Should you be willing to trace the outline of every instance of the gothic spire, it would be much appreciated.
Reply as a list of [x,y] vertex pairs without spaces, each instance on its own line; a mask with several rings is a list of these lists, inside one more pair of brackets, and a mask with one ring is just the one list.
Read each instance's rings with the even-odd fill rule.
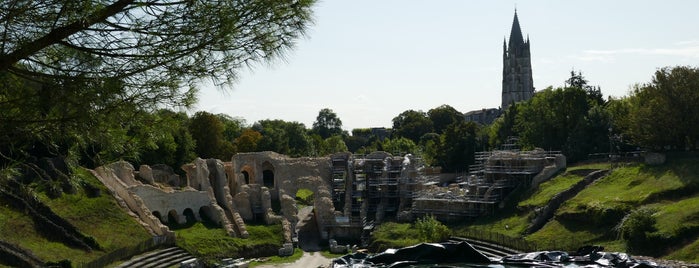
[[519,45],[524,43],[523,37],[518,19],[517,15],[517,11],[515,10],[514,18],[511,30],[509,41],[509,46],[511,47],[514,45],[520,46]]

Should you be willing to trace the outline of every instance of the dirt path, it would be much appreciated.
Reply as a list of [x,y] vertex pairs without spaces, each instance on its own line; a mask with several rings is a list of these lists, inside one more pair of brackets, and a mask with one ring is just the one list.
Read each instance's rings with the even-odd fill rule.
[[303,256],[298,260],[292,263],[271,265],[261,265],[255,267],[262,268],[274,268],[278,267],[287,268],[308,268],[325,267],[329,267],[332,260],[323,256],[318,252],[304,252]]

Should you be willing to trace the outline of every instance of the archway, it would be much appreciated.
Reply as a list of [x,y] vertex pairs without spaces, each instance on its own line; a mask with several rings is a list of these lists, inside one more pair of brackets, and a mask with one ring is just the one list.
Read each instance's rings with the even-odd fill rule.
[[158,211],[153,211],[152,214],[154,216],[162,223],[165,224],[167,219],[163,219],[162,214]]
[[262,164],[263,174],[262,173],[263,186],[264,186],[270,189],[274,188],[275,184],[274,172],[274,168],[270,162],[265,162]]
[[263,185],[268,188],[274,188],[274,172],[270,170],[264,170],[263,173]]
[[199,212],[200,217],[203,224],[212,226],[216,226],[218,225],[216,221],[215,220],[214,213],[213,209],[209,206],[204,206],[200,207]]
[[253,184],[257,183],[256,180],[254,169],[249,165],[244,165],[241,169],[241,174],[246,185],[247,184]]
[[183,212],[184,217],[185,215],[186,223],[189,227],[197,222],[197,218],[192,209],[190,208],[186,208]]
[[244,180],[245,184],[250,184],[250,176],[248,172],[247,171],[243,171],[240,173],[242,173]]
[[169,211],[167,217],[167,222],[171,225],[175,226],[179,224],[179,216],[176,210],[174,209],[173,209]]

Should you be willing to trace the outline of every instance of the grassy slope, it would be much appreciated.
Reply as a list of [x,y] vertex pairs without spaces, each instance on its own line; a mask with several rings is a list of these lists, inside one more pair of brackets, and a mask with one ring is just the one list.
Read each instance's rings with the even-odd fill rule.
[[[624,242],[617,239],[613,228],[629,210],[644,206],[650,206],[659,210],[656,214],[658,232],[670,237],[679,235],[683,229],[687,235],[687,228],[694,230],[675,251],[665,257],[699,263],[699,241],[696,234],[699,229],[699,167],[699,159],[675,159],[662,166],[652,167],[641,164],[628,165],[616,168],[612,174],[587,188],[561,206],[554,219],[534,234],[529,235],[524,238],[537,244],[542,248],[572,249],[585,244],[603,245],[609,251],[627,251]],[[546,204],[555,193],[568,187],[581,178],[571,174],[575,169],[606,168],[606,164],[590,165],[570,167],[567,172],[541,185],[538,191],[530,195],[525,195],[518,205],[521,210],[511,210],[497,216],[481,219],[471,225],[460,227],[494,231],[515,237],[521,237],[532,214],[532,208]],[[507,224],[509,229],[504,228]]]
[[252,256],[259,257],[260,250],[268,250],[275,251],[282,246],[283,241],[281,225],[273,225],[269,226],[261,225],[247,225],[247,229],[251,236],[246,239],[229,237],[222,228],[198,222],[186,228],[175,229],[177,236],[177,245],[203,259],[208,263],[213,263],[218,260],[225,258],[250,257]]
[[552,179],[541,184],[539,188],[533,192],[520,194],[521,198],[519,202],[511,205],[518,207],[515,209],[505,210],[503,214],[498,213],[497,215],[480,218],[470,225],[456,226],[455,234],[466,229],[475,229],[498,233],[513,237],[521,237],[530,223],[530,219],[535,216],[532,209],[546,205],[554,195],[561,191],[565,190],[584,178],[571,171],[583,169],[588,169],[603,168],[598,164],[592,164],[575,167],[571,167],[564,173]]
[[90,253],[69,247],[57,241],[48,240],[45,235],[35,229],[33,221],[26,215],[10,208],[5,204],[0,204],[0,236],[7,241],[17,244],[31,251],[45,261],[56,261],[64,259],[69,259],[75,264],[89,261],[97,258],[112,250],[122,247],[136,244],[150,237],[143,227],[121,209],[108,190],[99,181],[86,171],[82,170],[77,174],[89,183],[100,188],[102,195],[96,198],[88,198],[81,188],[77,194],[65,194],[61,197],[56,199],[49,199],[45,195],[39,194],[40,199],[56,213],[78,228],[82,233],[94,237],[103,249],[103,251],[94,251]]

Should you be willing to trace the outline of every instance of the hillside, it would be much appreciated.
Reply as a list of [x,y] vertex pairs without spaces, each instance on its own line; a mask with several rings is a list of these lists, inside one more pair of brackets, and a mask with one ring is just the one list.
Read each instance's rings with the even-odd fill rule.
[[[64,193],[59,197],[50,198],[41,190],[42,186],[36,183],[29,186],[27,192],[35,197],[39,204],[39,217],[30,213],[31,209],[18,203],[18,199],[9,197],[5,191],[0,197],[0,240],[16,247],[44,262],[58,262],[67,260],[74,265],[90,262],[120,248],[131,247],[151,238],[147,231],[122,209],[109,191],[98,180],[85,170],[81,169],[72,175],[72,181],[78,182],[73,194]],[[8,258],[0,258],[0,266],[5,265],[14,266],[18,263],[9,263]],[[49,210],[53,213],[47,213],[43,210]],[[84,244],[92,245],[87,248]],[[46,216],[50,214],[55,216]]]
[[[531,223],[555,197],[558,193],[570,189],[596,170],[609,170],[609,163],[587,164],[571,166],[563,173],[544,183],[537,189],[515,193],[520,198],[515,198],[510,207],[497,215],[479,219],[470,225],[456,227],[455,234],[464,233],[468,230],[478,230],[498,233],[511,237],[522,237],[537,249],[574,250],[581,246],[591,244],[604,246],[607,251],[619,251],[637,255],[644,255],[699,263],[699,157],[669,157],[665,164],[658,166],[650,166],[640,163],[626,163],[616,164],[610,172],[586,185],[565,201],[553,212],[553,216],[539,229],[526,233]],[[623,228],[619,228],[622,220],[630,214]]]

